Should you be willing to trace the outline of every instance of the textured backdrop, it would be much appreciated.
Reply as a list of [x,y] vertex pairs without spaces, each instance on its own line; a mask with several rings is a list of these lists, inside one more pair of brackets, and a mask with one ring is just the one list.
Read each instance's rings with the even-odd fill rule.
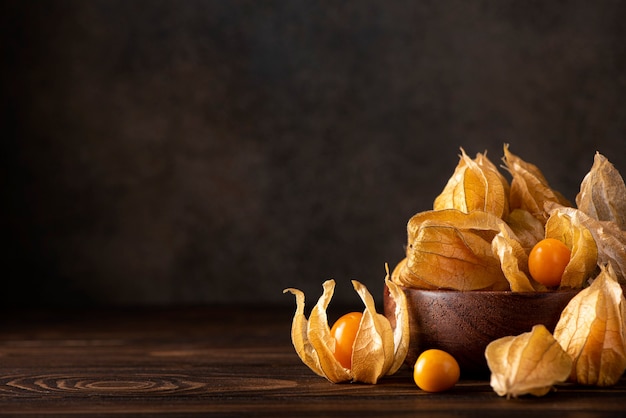
[[626,2],[461,1],[182,1],[14,1],[0,3],[2,106],[2,238],[9,249],[3,250],[5,286],[0,297],[3,304],[103,304],[294,303],[281,289],[292,285],[306,291],[311,303],[321,292],[321,281],[331,277],[338,280],[337,298],[345,303],[356,300],[347,280],[358,278],[380,296],[385,263],[395,264],[402,256],[408,217],[429,208],[456,166],[461,146],[470,154],[486,151],[494,162],[501,160],[503,144],[543,170],[550,183],[572,200],[596,150],[605,154],[622,172],[626,172],[626,24]]

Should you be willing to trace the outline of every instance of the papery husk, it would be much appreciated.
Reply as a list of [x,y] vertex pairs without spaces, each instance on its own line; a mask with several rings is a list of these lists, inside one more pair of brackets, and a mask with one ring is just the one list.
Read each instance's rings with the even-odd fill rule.
[[564,243],[571,250],[570,260],[564,270],[559,287],[561,289],[578,289],[582,288],[587,279],[591,277],[597,266],[598,252],[596,244],[591,232],[586,226],[582,224],[579,217],[571,217],[567,214],[559,211],[553,211],[549,217],[545,226],[545,238],[554,238]]
[[488,344],[485,350],[485,356],[491,373],[490,384],[497,394],[509,398],[528,394],[538,396],[542,396],[548,393],[556,383],[564,382],[569,376],[572,366],[572,361],[570,357],[553,337],[544,325],[535,325],[530,332],[524,333],[517,336],[509,336],[498,339]]
[[354,287],[366,306],[360,326],[354,341],[351,365],[351,372],[353,381],[375,384],[380,376],[384,376],[389,369],[394,358],[393,354],[394,350],[393,330],[388,319],[383,315],[376,313],[374,300],[371,295],[360,282],[353,281]]
[[544,225],[528,211],[519,208],[511,211],[508,216],[506,222],[515,235],[516,239],[523,248],[528,255],[537,242],[544,238],[545,232]]
[[394,341],[394,359],[386,374],[389,375],[395,374],[403,364],[408,353],[410,338],[409,316],[408,311],[406,296],[404,292],[399,286],[392,282],[389,273],[388,266],[386,266],[387,271],[387,275],[385,279],[385,284],[391,297],[395,304],[394,316],[395,320],[395,326],[393,335]]
[[[372,317],[364,319],[362,327],[357,334],[353,348],[352,365],[351,370],[354,381],[375,384],[381,376],[394,374],[401,367],[408,352],[409,338],[409,322],[405,296],[401,289],[387,278],[386,285],[393,300],[397,302],[394,314],[396,321],[396,329],[392,330],[389,320],[383,315],[376,313],[374,300],[364,285],[352,280],[354,287],[366,306],[365,315]],[[368,331],[367,326],[375,328]]]
[[417,289],[430,290],[434,290],[438,288],[431,283],[424,281],[416,274],[411,271],[408,267],[408,259],[409,258],[405,257],[397,264],[392,273],[391,278],[392,282],[396,283],[402,286],[409,287]]
[[492,214],[482,211],[475,211],[468,213],[455,209],[447,209],[443,210],[435,210],[419,212],[411,217],[407,224],[407,239],[410,248],[412,242],[416,239],[420,228],[425,221],[430,221],[437,224],[448,225],[453,226],[459,229],[471,231],[480,236],[487,241],[491,241],[495,235],[499,232],[500,228],[505,222],[500,218]]
[[[296,311],[292,320],[291,335],[292,343],[300,359],[313,371],[320,376],[326,377],[321,365],[319,357],[317,352],[307,337],[308,329],[308,322],[304,313],[305,305],[305,295],[300,289],[290,288],[283,291],[292,293],[296,298]],[[328,292],[332,293],[334,290],[334,281],[328,281],[324,283],[324,295]]]
[[497,255],[500,261],[502,270],[510,286],[511,291],[516,292],[533,292],[548,291],[545,286],[533,280],[528,270],[528,254],[512,231],[503,226],[499,232],[492,241],[492,252]]
[[326,311],[334,292],[335,285],[334,281],[327,281],[323,284],[324,292],[312,310],[309,319],[307,334],[308,339],[318,355],[321,367],[325,377],[332,382],[339,382],[349,380],[351,377],[350,371],[346,369],[334,358],[335,341],[330,332]]
[[623,294],[622,288],[617,281],[615,273],[610,266],[606,266],[588,288],[584,289],[573,298],[562,312],[560,319],[555,328],[554,335],[556,339],[571,357],[573,361],[573,366],[570,377],[571,381],[585,385],[610,386],[615,385],[626,369],[626,301]]
[[283,290],[296,296],[296,310],[292,323],[291,337],[295,350],[300,358],[312,371],[334,383],[348,382],[350,381],[374,384],[384,375],[395,373],[403,363],[408,350],[409,338],[409,324],[405,295],[389,278],[388,273],[385,281],[391,297],[396,304],[396,326],[394,330],[385,316],[376,312],[374,299],[364,285],[356,280],[351,281],[354,288],[365,305],[362,318],[355,339],[352,356],[352,365],[350,369],[345,368],[334,358],[335,341],[330,332],[326,311],[334,292],[335,280],[328,280],[323,283],[323,293],[312,310],[307,321],[304,312],[305,304],[304,293],[298,289],[290,288]]
[[546,202],[555,202],[565,206],[571,206],[571,204],[561,193],[556,190],[551,188],[541,170],[536,166],[523,160],[509,151],[509,146],[505,143],[504,150],[504,156],[503,160],[512,177],[509,200],[510,210],[519,209],[523,209],[529,212],[541,222],[544,224],[548,217],[548,213],[544,209]]
[[626,230],[626,186],[622,177],[616,168],[610,163],[606,157],[599,153],[596,153],[592,167],[582,180],[579,192],[576,197],[576,205],[578,209],[584,212],[591,217],[600,221],[608,221],[613,222],[622,230]]
[[507,208],[508,206],[508,199],[510,191],[510,186],[508,180],[502,174],[496,165],[487,157],[487,152],[483,153],[477,153],[476,157],[474,160],[478,165],[478,166],[495,174],[498,178],[503,188],[505,203],[506,206],[501,217],[505,216],[508,212]]
[[618,280],[621,284],[626,284],[626,232],[620,229],[615,222],[603,221],[599,221],[591,217],[582,211],[574,208],[560,206],[556,204],[547,204],[545,208],[551,212],[562,213],[568,215],[572,220],[585,226],[591,234],[595,242],[597,249],[597,262],[598,266],[610,264],[615,272]]
[[506,225],[502,220],[487,212],[475,211],[468,214],[458,210],[448,209],[449,210],[429,211],[420,213],[410,218],[408,226],[408,245],[404,265],[395,269],[404,273],[393,277],[397,284],[414,288],[436,288],[458,290],[507,290],[509,286],[500,267],[500,261],[491,249],[491,241],[502,225]]
[[308,322],[304,315],[304,294],[297,289],[285,289],[296,296],[297,307],[292,324],[292,343],[302,361],[317,374],[327,378],[331,382],[337,383],[351,380],[352,376],[349,370],[344,368],[334,357],[335,340],[331,335],[327,317],[326,310],[334,293],[335,285],[335,280],[328,280],[323,283],[323,293],[312,310]]
[[474,160],[467,156],[466,152],[461,148],[460,160],[455,170],[440,195],[434,199],[433,210],[454,209],[467,213],[478,210],[491,213],[498,217],[503,218],[508,214],[509,209],[508,200],[509,186],[507,181],[494,164],[484,154],[478,153]]

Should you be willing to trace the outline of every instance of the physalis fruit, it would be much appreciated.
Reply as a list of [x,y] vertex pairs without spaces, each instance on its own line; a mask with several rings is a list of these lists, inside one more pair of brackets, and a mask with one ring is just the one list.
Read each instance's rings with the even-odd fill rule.
[[448,390],[455,386],[460,377],[460,368],[458,363],[452,355],[440,349],[427,349],[419,355],[414,367],[413,375],[415,383],[421,389],[428,392],[440,392]]
[[331,328],[331,335],[335,340],[334,356],[341,364],[344,368],[351,369],[351,366],[353,347],[360,325],[363,316],[361,312],[350,312],[342,316],[335,322]]
[[537,243],[531,251],[528,257],[528,265],[529,271],[533,279],[542,284],[549,287],[555,287],[559,285],[565,269],[569,262],[571,257],[571,250],[561,241],[554,238],[545,238]]

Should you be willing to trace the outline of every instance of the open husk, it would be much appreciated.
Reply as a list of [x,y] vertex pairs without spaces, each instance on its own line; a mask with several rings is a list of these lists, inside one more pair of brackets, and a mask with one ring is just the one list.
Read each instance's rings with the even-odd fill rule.
[[626,284],[626,231],[621,230],[614,221],[601,221],[591,217],[579,209],[568,207],[564,207],[554,204],[549,204],[545,206],[554,214],[559,213],[567,215],[574,222],[582,225],[587,228],[594,240],[597,250],[597,265],[600,266],[610,264],[615,272],[618,281],[623,284]]
[[528,255],[535,244],[545,237],[545,232],[544,225],[528,211],[519,208],[511,211],[506,219],[506,223],[514,234],[516,240]]
[[328,280],[323,283],[323,293],[312,310],[308,320],[304,314],[305,302],[304,293],[298,289],[290,288],[284,290],[296,296],[296,311],[293,318],[291,335],[294,348],[301,359],[312,371],[334,383],[349,382],[349,381],[374,384],[383,376],[395,373],[403,363],[408,350],[409,338],[409,323],[406,299],[400,288],[389,280],[388,274],[385,282],[396,305],[395,313],[396,327],[392,329],[390,322],[384,315],[377,313],[373,297],[362,283],[353,279],[352,284],[365,306],[353,347],[351,370],[344,368],[334,357],[335,341],[330,332],[326,311],[334,292],[335,280]]
[[559,211],[555,211],[550,214],[545,226],[545,234],[546,238],[553,238],[562,242],[570,249],[571,253],[570,260],[565,268],[561,280],[560,289],[581,289],[584,285],[586,280],[593,275],[597,265],[598,253],[596,242],[590,230],[581,222],[580,217],[571,217],[567,213]]
[[499,258],[502,270],[510,286],[510,290],[514,292],[529,292],[548,291],[545,286],[533,280],[528,270],[528,254],[511,230],[501,225],[500,232],[496,235],[492,241],[492,250]]

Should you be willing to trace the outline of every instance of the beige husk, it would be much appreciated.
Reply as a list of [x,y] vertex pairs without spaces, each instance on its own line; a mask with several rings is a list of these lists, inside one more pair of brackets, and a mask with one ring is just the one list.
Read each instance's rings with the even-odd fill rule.
[[602,268],[601,272],[589,287],[583,290],[574,297],[565,308],[555,329],[554,334],[555,338],[573,359],[573,366],[569,380],[586,385],[610,386],[615,384],[626,369],[626,302],[620,285],[610,265]]
[[542,396],[548,393],[556,383],[564,382],[568,378],[572,365],[572,360],[550,333],[543,325],[535,325],[530,332],[514,336],[503,337],[492,342],[486,347],[485,354],[491,374],[490,383],[495,392],[499,395],[509,398],[528,394],[538,396]]
[[598,252],[596,243],[590,230],[581,222],[579,217],[571,217],[567,213],[559,211],[552,211],[545,225],[545,234],[546,238],[554,238],[564,243],[571,251],[570,259],[563,273],[560,284],[560,289],[582,289],[586,280],[592,276],[597,266]]
[[509,203],[511,210],[519,208],[529,212],[544,224],[549,215],[544,208],[546,202],[555,202],[564,206],[571,206],[570,202],[559,192],[551,188],[540,169],[536,166],[523,160],[516,155],[510,152],[507,144],[504,148],[504,162],[508,171],[512,176]]
[[496,166],[483,154],[478,153],[474,160],[467,156],[462,147],[460,160],[453,174],[439,196],[435,198],[433,210],[456,209],[466,213],[474,211],[481,211],[490,213],[500,218],[505,217],[509,210],[508,201],[509,186],[507,181],[498,170]]
[[582,180],[580,190],[576,197],[577,208],[581,210],[591,217],[600,221],[614,222],[620,230],[626,230],[626,186],[622,177],[616,168],[610,163],[606,157],[597,152],[594,157],[594,162],[590,171]]
[[408,244],[405,257],[394,270],[392,280],[398,284],[414,288],[442,288],[456,290],[504,290],[510,288],[501,269],[499,258],[492,252],[491,241],[506,222],[489,212],[477,211],[466,213],[457,209],[443,209],[422,212],[415,215],[410,219],[407,225]]

